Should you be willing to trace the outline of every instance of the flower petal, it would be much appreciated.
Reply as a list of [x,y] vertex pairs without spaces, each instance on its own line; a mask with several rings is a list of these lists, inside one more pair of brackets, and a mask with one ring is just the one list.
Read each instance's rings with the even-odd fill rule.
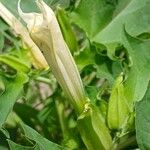
[[43,21],[43,15],[38,13],[33,12],[29,13],[25,13],[22,11],[20,6],[21,0],[19,0],[18,3],[18,9],[19,15],[27,24],[27,28],[30,30],[28,31],[34,30],[32,29],[41,25]]

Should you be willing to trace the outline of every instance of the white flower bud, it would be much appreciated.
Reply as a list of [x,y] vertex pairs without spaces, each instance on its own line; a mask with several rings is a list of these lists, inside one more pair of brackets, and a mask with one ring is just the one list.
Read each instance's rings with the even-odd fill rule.
[[37,0],[39,1],[36,1],[37,5],[40,9],[41,13],[23,13],[20,8],[20,2],[19,0],[18,7],[18,11],[23,20],[27,23],[27,26],[30,33],[31,37],[36,44],[43,53],[51,69],[59,83],[68,97],[71,101],[75,108],[78,113],[82,111],[83,111],[84,106],[86,99],[85,94],[80,76],[72,56],[67,45],[66,44],[64,40],[58,23],[54,13],[52,9],[41,0]]

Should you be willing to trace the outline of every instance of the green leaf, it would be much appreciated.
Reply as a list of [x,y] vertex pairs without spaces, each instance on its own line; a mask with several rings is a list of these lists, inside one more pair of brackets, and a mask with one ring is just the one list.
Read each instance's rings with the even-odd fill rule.
[[3,81],[1,79],[0,82],[0,97],[5,90],[5,86]]
[[93,103],[96,102],[97,98],[98,91],[97,87],[93,86],[86,86],[85,89],[89,98]]
[[[33,126],[32,123],[33,125],[33,120],[36,120],[38,123],[38,120],[37,115],[39,111],[29,105],[20,103],[15,103],[14,107],[13,108],[14,112],[20,117],[23,122],[31,126]],[[30,116],[28,118],[25,116]]]
[[89,38],[90,37],[91,38],[101,31],[109,22],[111,20],[114,8],[112,4],[109,3],[105,0],[93,0],[95,1],[87,0],[80,0],[80,1],[77,7],[72,13],[71,15],[72,21],[73,22],[83,29],[87,34]]
[[0,32],[4,33],[3,32],[9,29],[9,27],[1,18],[0,20],[0,27],[1,25]]
[[104,56],[98,55],[96,55],[95,60],[96,62],[95,67],[97,72],[96,73],[97,77],[103,79],[107,79],[109,82],[111,86],[114,80],[114,78],[112,74],[112,66],[113,62],[109,59],[107,59],[109,58]]
[[127,100],[128,98],[128,103],[131,107],[133,106],[133,102],[138,101],[140,101],[143,97],[146,91],[150,77],[150,49],[149,51],[150,43],[150,39],[146,40],[142,41],[144,40],[137,39],[130,36],[126,33],[124,33],[123,42],[124,40],[124,46],[127,50],[131,61],[132,63],[130,64],[132,64],[128,74],[126,75],[128,76],[126,81],[125,82],[124,86],[125,88],[125,95]]
[[25,73],[29,72],[30,69],[29,68],[24,62],[20,62],[22,61],[17,58],[11,55],[6,54],[4,55],[0,55],[0,62],[7,64],[9,66],[18,71],[25,72]]
[[60,8],[57,8],[57,17],[59,24],[61,28],[62,33],[65,41],[66,41],[66,43],[68,46],[72,54],[73,53],[76,51],[77,51],[78,47],[77,48],[78,44],[77,46],[77,40],[75,34],[72,29],[71,25],[69,21],[69,19],[66,14],[64,10]]
[[20,73],[18,73],[15,78],[7,78],[1,75],[0,76],[0,80],[4,82],[5,87],[5,91],[0,96],[0,128],[6,120],[8,115],[12,109],[15,102],[16,102],[17,98],[22,90],[23,89],[23,85],[28,81],[28,77],[24,74]]
[[108,117],[107,119],[108,125],[110,129],[114,129],[118,130],[122,128],[123,128],[123,127],[127,120],[129,115],[129,109],[127,100],[124,95],[124,87],[122,81],[123,83],[123,77],[121,74],[116,80],[112,90],[108,105]]
[[95,55],[90,48],[89,44],[86,44],[85,48],[82,49],[79,53],[74,56],[74,58],[76,62],[79,69],[80,70],[81,70],[85,67],[89,65],[91,65],[95,64],[94,55],[95,57]]
[[125,2],[122,0],[121,0],[116,8],[116,11],[114,11],[114,17],[108,25],[92,39],[94,42],[102,44],[106,46],[107,48],[108,54],[111,58],[112,57],[114,56],[115,48],[117,47],[118,43],[122,43],[122,33],[123,27],[125,24],[126,30],[130,35],[135,36],[139,35],[145,32],[150,32],[150,25],[149,27],[150,21],[150,14],[149,16],[150,10],[150,1],[148,0],[129,0]]
[[136,136],[137,140],[140,150],[149,150],[150,148],[150,120],[149,116],[150,112],[150,83],[149,86],[143,99],[142,100],[142,101],[136,103]]
[[34,145],[33,147],[25,146],[24,146],[17,144],[10,140],[7,140],[9,145],[10,150],[40,150],[38,146],[39,145]]
[[21,49],[17,50],[18,49],[11,49],[13,50],[7,53],[4,53],[0,55],[0,62],[1,62],[7,65],[20,72],[24,72],[26,73],[30,71],[31,66],[31,62],[28,55],[29,50],[25,49]]
[[39,150],[44,150],[42,149],[46,150],[50,150],[48,149],[53,150],[67,150],[67,149],[62,147],[57,144],[54,143],[43,137],[37,132],[35,130],[24,124],[21,124],[22,127],[26,138],[27,138],[33,141],[39,146]]
[[0,31],[0,53],[1,53],[4,46],[4,37],[1,33]]

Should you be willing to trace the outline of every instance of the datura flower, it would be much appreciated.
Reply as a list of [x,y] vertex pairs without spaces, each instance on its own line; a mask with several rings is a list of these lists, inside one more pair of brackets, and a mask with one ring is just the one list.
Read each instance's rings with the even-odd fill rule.
[[37,0],[36,3],[39,8],[41,12],[42,13],[34,13],[36,12],[28,13],[23,13],[20,7],[20,0],[19,0],[18,5],[18,11],[21,18],[27,23],[27,27],[29,31],[31,38],[43,53],[52,71],[63,90],[70,100],[77,112],[77,113],[81,113],[82,112],[84,108],[84,104],[86,103],[86,98],[84,90],[80,76],[78,70],[72,57],[68,47],[65,42],[63,37],[58,23],[54,13],[52,9],[44,2],[41,0]]
[[12,32],[16,35],[14,36],[19,36],[24,44],[24,47],[29,49],[28,55],[31,62],[35,68],[40,69],[45,69],[49,66],[48,65],[43,55],[39,49],[33,41],[30,36],[26,28],[5,6],[6,5],[3,5],[0,1],[0,16],[11,28],[14,32]]

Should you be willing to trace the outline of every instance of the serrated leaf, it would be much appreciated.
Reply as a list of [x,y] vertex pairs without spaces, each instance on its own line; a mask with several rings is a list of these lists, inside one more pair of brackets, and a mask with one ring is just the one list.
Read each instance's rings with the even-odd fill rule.
[[129,56],[132,62],[132,65],[128,74],[127,80],[126,81],[124,85],[125,87],[125,95],[128,100],[128,104],[132,107],[133,106],[133,102],[138,101],[140,101],[143,97],[146,91],[150,78],[150,49],[149,51],[150,43],[150,39],[146,40],[142,41],[144,40],[137,39],[132,37],[126,33],[124,33],[123,42],[124,40],[124,46],[127,50],[129,54]]
[[94,36],[104,28],[108,23],[111,19],[113,10],[114,10],[114,6],[106,1],[107,0],[93,0],[95,1],[87,0],[80,0],[80,1],[77,7],[72,13],[71,15],[72,21],[80,27],[87,33],[88,37],[92,38]]
[[[125,3],[124,1],[120,1],[118,5],[120,5],[120,8],[116,7],[116,9],[123,9],[115,12],[114,13],[114,17],[104,29],[95,36],[92,40],[93,41],[97,43],[100,43],[106,46],[107,48],[108,54],[111,58],[112,57],[114,56],[115,48],[117,47],[118,43],[122,43],[122,33],[123,27],[125,24],[126,30],[130,35],[135,36],[142,34],[140,33],[150,32],[150,25],[149,27],[150,21],[150,14],[149,16],[150,10],[150,1],[148,0],[128,0],[125,5],[121,3]],[[121,7],[121,5],[125,6],[123,7]]]

